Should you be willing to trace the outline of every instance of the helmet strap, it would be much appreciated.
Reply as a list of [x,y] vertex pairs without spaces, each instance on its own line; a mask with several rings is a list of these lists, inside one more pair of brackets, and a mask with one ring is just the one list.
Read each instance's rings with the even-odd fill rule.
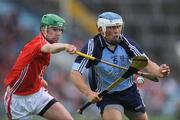
[[106,35],[106,27],[102,26],[101,28],[103,33],[103,37],[107,36]]
[[46,39],[47,40],[46,36],[47,38],[47,28],[49,27],[45,26],[44,25],[44,30],[42,31],[41,29],[41,33],[45,40]]
[[48,27],[46,25],[45,27],[45,31],[44,35],[46,38],[47,34],[47,31]]

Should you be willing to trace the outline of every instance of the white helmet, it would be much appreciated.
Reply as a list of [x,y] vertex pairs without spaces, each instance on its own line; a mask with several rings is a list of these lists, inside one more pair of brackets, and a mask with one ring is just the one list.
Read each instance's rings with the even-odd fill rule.
[[110,26],[114,26],[123,25],[123,21],[122,17],[118,14],[111,12],[105,12],[101,14],[98,16],[97,25],[97,27],[100,28],[100,26],[105,34],[106,31],[106,27]]

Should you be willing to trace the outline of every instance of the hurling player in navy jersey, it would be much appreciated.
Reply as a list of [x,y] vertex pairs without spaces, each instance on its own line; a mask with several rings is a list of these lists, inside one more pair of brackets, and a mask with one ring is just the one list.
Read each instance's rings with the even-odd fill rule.
[[[98,107],[101,111],[102,119],[105,120],[122,120],[124,114],[131,120],[149,120],[145,109],[145,105],[141,97],[134,81],[134,76],[129,77],[123,82],[116,87],[106,95],[101,98],[98,97],[98,93],[102,91],[108,87],[114,81],[122,76],[123,70],[118,69],[96,61],[92,61],[84,58],[80,56],[78,56],[75,61],[73,65],[71,74],[71,78],[76,87],[87,97],[89,102],[95,103],[96,101]],[[144,56],[148,58],[148,63],[145,69],[150,73],[158,77],[165,77],[169,75],[170,71],[169,66],[165,64],[159,65],[150,60],[144,52],[135,42],[131,40],[126,38],[122,33],[123,27],[124,27],[124,23],[122,18],[119,14],[111,12],[104,12],[98,16],[97,22],[97,26],[99,33],[89,40],[87,42],[81,51],[86,54],[91,55],[97,58],[116,64],[120,66],[127,67],[130,65],[130,60],[135,56]],[[90,88],[86,83],[84,78],[83,73],[85,69],[88,69],[88,77]]]

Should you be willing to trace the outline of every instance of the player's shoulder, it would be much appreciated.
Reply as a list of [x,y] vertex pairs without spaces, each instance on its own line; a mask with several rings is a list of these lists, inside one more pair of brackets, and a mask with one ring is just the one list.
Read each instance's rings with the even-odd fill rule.
[[28,44],[31,45],[31,44],[34,45],[40,45],[46,43],[48,43],[43,37],[42,35],[38,35],[36,36],[31,40],[30,40]]
[[140,46],[139,44],[129,37],[122,35],[122,40],[123,44],[125,47],[125,49],[126,47],[128,51],[129,50],[135,53],[135,54],[138,53],[139,53],[139,55],[143,54],[144,52]]
[[93,37],[94,43],[96,47],[105,48],[106,47],[106,43],[102,35],[101,34],[97,34],[97,35]]
[[123,43],[129,46],[134,46],[138,48],[140,48],[140,46],[136,41],[129,37],[124,35],[122,35],[121,38]]
[[122,35],[121,37],[122,41],[128,44],[136,44],[134,40],[128,36]]
[[37,36],[36,36],[33,38],[28,42],[24,45],[24,49],[29,48],[34,49],[42,44],[43,42],[40,37],[39,35]]
[[92,47],[97,45],[99,40],[98,39],[98,35],[95,36],[87,40],[85,45],[86,47],[90,47],[91,46]]

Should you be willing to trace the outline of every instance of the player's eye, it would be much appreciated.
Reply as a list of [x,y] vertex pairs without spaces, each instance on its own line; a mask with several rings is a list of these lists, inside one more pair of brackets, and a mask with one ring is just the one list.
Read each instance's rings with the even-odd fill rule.
[[63,33],[63,29],[59,27],[52,27],[51,29],[54,31],[62,31]]

